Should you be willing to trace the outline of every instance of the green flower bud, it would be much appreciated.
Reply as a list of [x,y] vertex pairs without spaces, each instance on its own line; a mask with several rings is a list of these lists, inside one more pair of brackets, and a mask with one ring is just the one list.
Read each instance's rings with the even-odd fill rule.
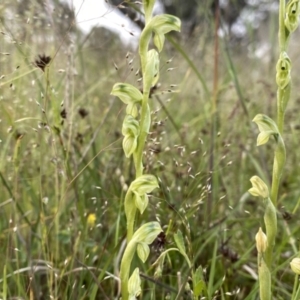
[[252,188],[251,188],[247,191],[252,195],[256,197],[260,196],[261,197],[265,199],[269,197],[269,191],[267,186],[261,178],[257,176],[253,176],[250,180],[252,184]]
[[135,136],[139,134],[139,122],[131,115],[126,115],[123,122],[122,129],[122,134],[125,136],[129,134],[131,134]]
[[257,114],[253,120],[258,126],[260,133],[258,136],[257,141],[257,146],[263,145],[263,144],[267,143],[271,135],[275,136],[275,138],[279,135],[279,131],[277,126],[275,122],[269,117],[265,115],[261,114]]
[[279,88],[282,89],[286,88],[286,87],[289,83],[291,79],[290,73],[291,69],[291,62],[286,52],[281,52],[280,57],[276,65],[276,72],[277,70],[276,77],[276,82]]
[[136,268],[133,272],[128,281],[128,286],[129,300],[136,300],[136,296],[137,297],[140,295],[141,291],[141,281],[139,273],[139,268]]
[[290,266],[293,272],[299,275],[300,275],[300,258],[295,258],[291,261]]
[[260,131],[269,131],[278,132],[278,129],[276,124],[271,118],[266,115],[262,114],[257,114],[253,120],[258,126]]
[[159,52],[161,52],[162,49],[164,44],[165,38],[165,34],[171,31],[180,31],[181,23],[180,19],[172,15],[164,14],[160,15],[158,15],[153,18],[149,23],[150,24],[146,25],[153,29],[154,35],[153,41]]
[[300,11],[300,5],[299,0],[291,0],[288,4],[286,9],[286,13],[285,20],[284,22],[286,27],[290,32],[294,32],[297,29],[298,25],[298,19]]
[[126,116],[123,123],[122,130],[122,134],[124,135],[123,144],[123,148],[126,158],[130,157],[132,153],[134,153],[137,147],[137,141],[139,134],[140,130],[139,126],[139,122],[130,115],[126,115]]
[[139,177],[132,182],[129,189],[134,193],[136,193],[140,195],[141,196],[147,193],[149,193],[153,191],[154,189],[159,187],[158,184],[156,177],[152,175],[146,174],[144,174]]
[[[127,193],[133,192],[133,198],[135,205],[139,210],[141,214],[143,213],[146,208],[148,204],[149,200],[147,193],[148,193],[152,192],[155,188],[159,187],[158,184],[157,180],[155,176],[151,175],[144,174],[139,177],[132,182]],[[127,202],[125,202],[125,213],[127,210],[127,205],[131,206],[131,204],[127,204]],[[127,212],[126,215],[127,217]]]
[[266,234],[262,231],[261,226],[255,237],[256,243],[256,247],[258,252],[260,253],[264,253],[266,251],[267,247],[267,238]]
[[116,83],[113,87],[111,94],[116,96],[120,98],[120,100],[126,104],[127,104],[126,113],[130,114],[134,117],[138,116],[137,115],[137,109],[136,104],[140,102],[141,102],[143,97],[141,92],[135,87],[130,84],[126,83]]
[[126,157],[129,158],[135,151],[137,147],[137,138],[133,136],[129,135],[126,135],[123,140],[122,146]]

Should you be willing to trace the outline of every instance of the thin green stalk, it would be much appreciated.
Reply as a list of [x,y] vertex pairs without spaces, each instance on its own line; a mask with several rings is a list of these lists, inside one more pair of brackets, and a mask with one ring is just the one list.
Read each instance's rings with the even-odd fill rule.
[[293,293],[292,300],[295,300],[299,299],[300,293],[300,285],[298,285],[299,279],[299,275],[296,275],[294,281]]
[[280,134],[283,134],[284,120],[286,107],[290,97],[291,86],[289,83],[288,86],[286,88],[282,89],[279,87],[277,93],[277,121],[278,127]]
[[279,9],[279,47],[280,52],[282,52],[286,50],[286,33],[284,21],[285,13],[285,9],[286,1],[284,0],[280,0]]

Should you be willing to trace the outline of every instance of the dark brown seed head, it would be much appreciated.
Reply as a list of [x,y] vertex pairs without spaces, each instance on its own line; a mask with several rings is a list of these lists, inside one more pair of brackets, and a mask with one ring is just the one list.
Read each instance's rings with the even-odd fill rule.
[[45,71],[45,67],[50,63],[51,59],[51,57],[50,56],[46,56],[45,54],[41,55],[38,55],[38,59],[35,60],[35,65],[39,68],[44,72]]
[[66,119],[67,115],[66,109],[65,108],[61,111],[60,116],[64,119]]
[[84,108],[80,108],[78,111],[78,112],[81,117],[81,118],[85,118],[88,114],[88,111]]

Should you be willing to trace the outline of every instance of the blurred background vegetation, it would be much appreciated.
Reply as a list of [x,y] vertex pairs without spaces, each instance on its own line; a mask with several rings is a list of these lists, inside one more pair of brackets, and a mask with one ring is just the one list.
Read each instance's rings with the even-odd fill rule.
[[[119,293],[118,273],[126,227],[123,205],[124,192],[133,178],[133,165],[124,155],[121,146],[121,126],[124,115],[124,105],[109,94],[114,83],[124,81],[140,86],[138,50],[125,47],[116,35],[103,28],[93,28],[87,36],[77,28],[74,14],[68,5],[55,1],[14,1],[3,0],[0,4],[0,196],[0,263],[1,299],[118,299]],[[187,249],[195,268],[201,266],[208,289],[207,299],[258,299],[255,236],[258,229],[263,223],[263,208],[261,203],[247,193],[250,176],[258,175],[270,183],[273,154],[272,144],[260,148],[256,147],[257,128],[250,122],[257,113],[265,113],[274,118],[276,111],[275,66],[278,54],[277,43],[277,1],[197,0],[173,1],[163,0],[162,4],[166,12],[176,15],[183,20],[182,34],[170,35],[161,57],[161,73],[159,85],[155,87],[151,98],[152,124],[145,154],[146,171],[159,177],[160,189],[151,196],[149,209],[137,222],[159,219],[167,237],[154,243],[148,266],[144,267],[143,292],[140,299],[192,299],[188,289],[177,298],[181,285],[188,283],[191,271],[178,254],[172,254],[166,262],[161,278],[153,280],[151,266],[161,251],[174,245],[173,234],[179,229],[184,233]],[[300,191],[299,180],[300,175],[298,147],[300,126],[298,112],[300,103],[298,71],[300,67],[298,51],[299,30],[292,39],[289,53],[293,67],[292,76],[293,86],[292,97],[287,112],[285,138],[288,156],[278,203],[279,231],[273,277],[277,279],[273,299],[290,299],[294,279],[289,268],[289,260],[298,247],[299,221],[297,217]],[[140,7],[133,2],[110,1],[111,9],[119,9],[142,27],[142,18],[135,11]]]

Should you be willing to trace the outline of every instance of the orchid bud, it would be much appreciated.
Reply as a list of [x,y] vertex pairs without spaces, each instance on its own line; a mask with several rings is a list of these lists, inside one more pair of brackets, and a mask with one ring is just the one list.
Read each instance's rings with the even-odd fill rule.
[[165,38],[165,34],[171,31],[180,31],[181,23],[180,19],[172,15],[164,14],[160,15],[158,15],[153,18],[148,24],[149,28],[152,28],[153,33],[154,31],[154,36],[153,41],[159,52],[161,52],[162,49],[164,44]]
[[267,247],[267,238],[266,234],[262,231],[261,226],[255,237],[256,242],[256,246],[258,253],[264,253],[266,251]]
[[297,29],[299,21],[298,19],[300,11],[300,1],[298,0],[291,0],[288,4],[286,9],[286,13],[285,20],[284,22],[286,27],[290,32],[294,32]]
[[152,175],[147,174],[143,174],[145,175],[142,175],[133,181],[130,186],[130,190],[139,194],[140,195],[144,195],[144,194],[152,192],[154,189],[159,187],[158,184],[156,177]]
[[123,140],[122,146],[126,157],[129,158],[135,151],[137,147],[137,138],[133,136],[129,135],[126,135]]
[[251,188],[247,191],[252,195],[256,197],[260,196],[261,197],[264,199],[268,198],[269,196],[269,191],[267,186],[261,178],[257,176],[253,176],[250,180],[252,184],[252,188]]
[[271,118],[267,116],[262,114],[257,114],[253,120],[258,126],[260,133],[258,136],[257,141],[257,146],[263,145],[263,144],[267,143],[271,135],[275,136],[275,138],[278,136],[279,132],[278,128],[276,124]]
[[132,183],[129,189],[133,194],[133,198],[135,203],[135,205],[139,210],[141,214],[142,214],[148,205],[149,199],[147,193],[151,193],[154,189],[158,187],[158,183],[156,177],[152,175],[142,175],[132,182]]
[[139,134],[140,130],[139,126],[139,122],[130,115],[126,115],[126,116],[123,123],[122,130],[122,134],[124,135],[123,144],[123,148],[125,155],[127,158],[131,156],[135,151],[137,147],[137,141]]
[[279,88],[282,89],[286,88],[286,87],[290,82],[291,78],[290,74],[291,68],[291,62],[286,52],[281,52],[280,57],[276,65],[276,72],[277,70],[276,77],[276,82]]
[[127,104],[126,113],[131,115],[134,117],[138,116],[137,115],[137,109],[136,104],[142,101],[143,96],[141,92],[135,87],[130,84],[124,83],[116,83],[113,87],[111,94],[116,96],[120,98],[120,100],[126,104]]

